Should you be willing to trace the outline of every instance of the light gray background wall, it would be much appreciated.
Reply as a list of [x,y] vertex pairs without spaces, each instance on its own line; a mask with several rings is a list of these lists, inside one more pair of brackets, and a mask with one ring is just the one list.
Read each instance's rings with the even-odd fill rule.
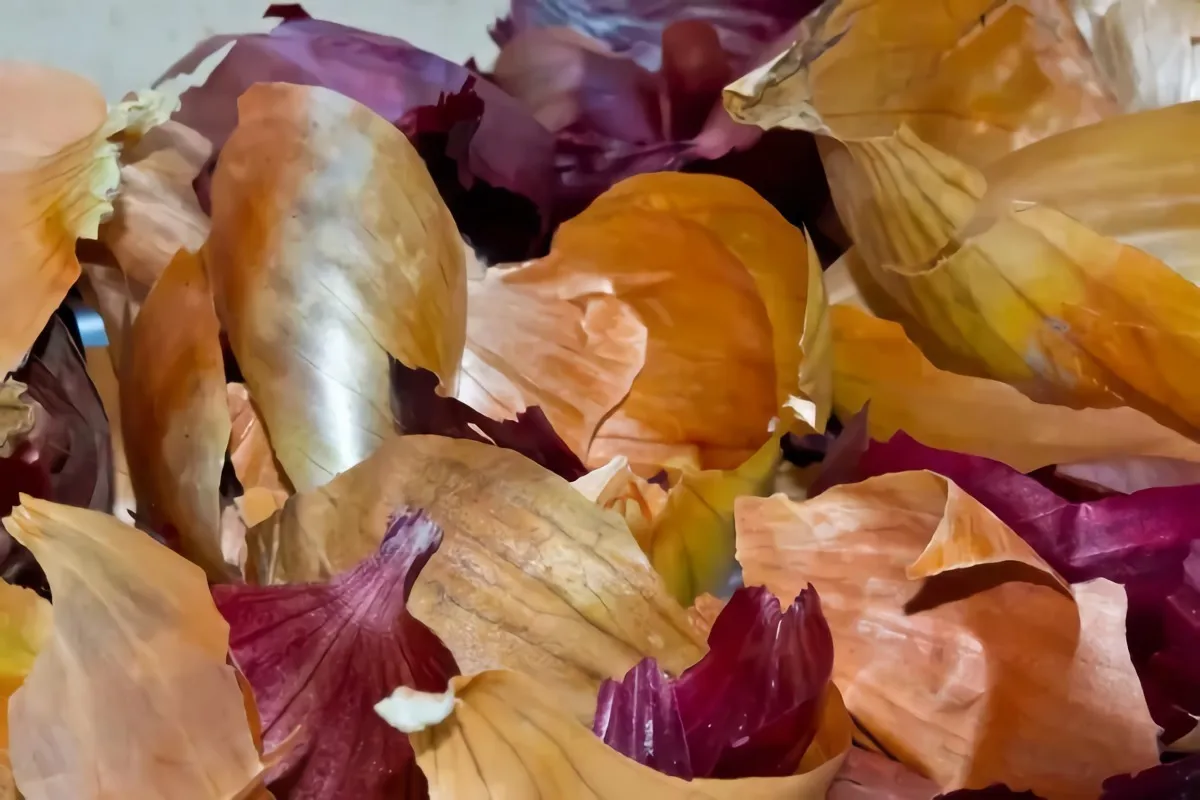
[[[126,91],[143,88],[199,40],[213,34],[269,29],[275,22],[260,19],[269,2],[256,0],[0,0],[0,58],[14,58],[52,64],[87,76],[98,83],[110,100],[118,100]],[[496,53],[485,28],[509,6],[505,0],[309,0],[302,5],[314,16],[406,38],[417,45],[460,62],[473,54],[487,64]]]

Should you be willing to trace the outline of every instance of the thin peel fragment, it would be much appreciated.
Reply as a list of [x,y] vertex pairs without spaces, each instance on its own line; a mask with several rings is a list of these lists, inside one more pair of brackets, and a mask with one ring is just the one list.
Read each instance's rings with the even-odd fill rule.
[[0,61],[0,100],[5,106],[4,122],[0,122],[0,249],[7,260],[0,286],[0,315],[5,321],[5,334],[0,339],[0,370],[6,373],[15,369],[81,272],[74,251],[77,238],[96,238],[99,224],[113,209],[109,198],[119,185],[118,148],[107,141],[107,106],[98,88],[88,80],[64,71],[20,62]]
[[199,255],[181,249],[155,284],[129,331],[121,381],[121,412],[130,473],[141,519],[153,529],[163,531],[169,526],[178,534],[183,554],[200,565],[213,580],[227,579],[233,574],[223,555],[220,539],[220,484],[230,429],[219,328],[204,264]]
[[991,380],[961,375],[935,368],[907,338],[902,327],[846,305],[831,308],[834,334],[834,405],[841,419],[848,419],[869,404],[867,419],[871,438],[884,442],[901,430],[931,447],[991,458],[1026,473],[1050,465],[1133,457],[1167,459],[1200,464],[1200,445],[1132,408],[1080,409],[1037,403],[1010,386]]

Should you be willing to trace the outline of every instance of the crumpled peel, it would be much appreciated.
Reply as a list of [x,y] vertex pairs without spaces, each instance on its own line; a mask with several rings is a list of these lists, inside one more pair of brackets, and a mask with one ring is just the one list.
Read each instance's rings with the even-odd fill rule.
[[[269,497],[276,508],[280,508],[293,491],[277,462],[263,422],[244,384],[232,382],[226,386],[228,409],[231,425],[228,452],[229,458],[239,482],[247,494],[255,493],[264,498]],[[249,525],[256,524],[262,517]]]
[[[585,461],[595,468],[622,454],[646,478],[665,466],[728,470],[738,468],[770,438],[771,424],[791,398],[804,395],[801,340],[812,342],[813,355],[819,355],[820,326],[806,321],[813,270],[820,270],[807,239],[760,196],[741,183],[717,176],[657,172],[623,180],[558,229],[549,256],[504,272],[503,283],[513,291],[585,305],[608,296],[631,308],[646,328],[645,362],[624,398],[599,425]],[[805,363],[805,379],[820,384],[823,365]]]
[[677,601],[689,607],[695,598],[705,593],[726,593],[736,574],[735,541],[733,525],[734,503],[739,496],[766,496],[773,490],[776,471],[781,459],[779,436],[772,436],[742,466],[732,470],[697,470],[685,468],[675,475],[664,506],[644,540],[643,550]]
[[[830,332],[820,265],[810,240],[746,185],[716,176],[656,172],[621,181],[558,230],[549,256],[506,271],[496,280],[532,305],[568,302],[589,310],[602,300],[623,306],[645,325],[645,361],[628,390],[595,430],[585,461],[594,468],[623,456],[636,474],[648,479],[666,467],[672,485],[665,505],[649,524],[630,524],[642,546],[678,601],[688,606],[699,593],[723,591],[733,569],[732,500],[739,494],[767,492],[778,456],[778,437],[790,430],[824,430],[832,393]],[[515,363],[535,348],[513,349],[505,372],[538,385],[548,385],[538,370]],[[506,398],[521,382],[488,380],[476,373],[478,392]],[[599,399],[588,381],[577,381],[572,392]],[[537,400],[534,390],[517,391],[526,405]]]
[[606,416],[626,397],[645,360],[647,330],[633,309],[616,298],[601,294],[572,301],[523,291],[506,280],[507,269],[491,268],[481,279],[468,282],[467,343],[457,397],[474,409],[494,419],[512,418],[529,406],[538,406],[567,445],[582,459],[586,459],[596,431]]
[[668,494],[666,489],[639,476],[630,468],[628,459],[623,456],[615,456],[610,462],[573,481],[572,485],[587,498],[603,508],[615,511],[622,516],[634,537],[645,552],[651,546],[654,529],[654,523],[666,505]]
[[935,148],[978,167],[1044,136],[1094,122],[1116,113],[1118,107],[1070,17],[1058,3],[1022,0],[969,0],[953,3],[912,3],[907,0],[831,0],[805,19],[790,49],[725,88],[725,107],[740,121],[767,129],[781,127],[808,131],[847,142],[867,142],[891,136],[904,126]]
[[[137,144],[123,149],[121,161],[121,190],[113,202],[113,216],[100,230],[100,240],[108,247],[120,269],[120,292],[101,292],[97,286],[100,302],[97,309],[103,317],[109,340],[118,344],[117,355],[124,354],[119,345],[125,326],[135,318],[141,302],[179,250],[198,251],[208,236],[211,221],[201,208],[192,185],[212,153],[212,145],[196,132],[176,122],[168,121],[148,132]],[[95,284],[107,278],[94,266],[85,263],[85,270]],[[110,276],[107,283],[116,283]]]
[[[121,149],[136,145],[149,131],[167,121],[190,77],[182,79],[175,93],[149,90],[109,109],[100,90],[87,79],[61,70],[13,61],[0,61],[0,99],[6,110],[0,129],[0,249],[8,260],[0,290],[4,299],[0,314],[6,321],[6,335],[0,339],[0,368],[6,373],[14,369],[80,274],[81,268],[75,253],[76,240],[101,238],[100,225],[114,214],[114,200],[122,178]],[[124,302],[105,306],[107,321],[114,329],[119,327]],[[173,249],[158,256],[160,270],[174,253]]]
[[763,584],[781,598],[793,596],[808,580],[817,588],[835,641],[834,678],[856,720],[889,754],[938,782],[944,790],[1002,783],[1052,798],[1094,797],[1107,775],[1140,770],[1158,762],[1157,727],[1150,717],[1125,639],[1126,598],[1122,587],[1102,579],[1070,587],[1017,535],[951,481],[928,472],[903,472],[833,488],[800,504],[778,495],[768,499],[742,498],[737,503],[738,554],[747,584]]
[[666,471],[671,485],[666,489],[635,474],[624,455],[572,482],[580,492],[601,507],[618,512],[668,588],[680,605],[690,606],[696,598],[710,592],[725,593],[736,570],[734,555],[733,512],[735,498],[743,496],[765,496],[773,490],[780,457],[779,437],[772,436],[743,466],[733,470],[697,470],[689,468]]
[[666,677],[653,659],[643,659],[620,680],[606,680],[599,691],[592,731],[615,750],[662,773],[689,780],[699,778],[779,777],[795,774],[819,730],[833,666],[833,642],[816,594],[810,586],[787,608],[763,586],[738,588],[719,612],[708,636],[709,652],[678,678]]

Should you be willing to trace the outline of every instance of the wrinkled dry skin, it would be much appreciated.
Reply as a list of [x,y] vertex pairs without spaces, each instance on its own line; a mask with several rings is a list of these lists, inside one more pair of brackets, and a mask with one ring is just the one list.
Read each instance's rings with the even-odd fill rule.
[[742,498],[737,504],[738,554],[747,584],[763,584],[780,597],[792,597],[810,581],[817,589],[835,641],[834,678],[855,718],[886,751],[947,789],[978,788],[1001,782],[1051,798],[1095,797],[1103,780],[1114,773],[1134,772],[1157,764],[1157,728],[1150,716],[1125,642],[1125,591],[1104,580],[1069,587],[1018,537],[985,508],[946,479],[928,472],[905,472],[834,488],[800,504],[779,495],[768,499]]
[[[1001,380],[1039,401],[1095,408],[1131,407],[1188,436],[1200,423],[1191,380],[1200,365],[1198,291],[1171,271],[1191,274],[1191,170],[1178,168],[1191,158],[1172,143],[1191,139],[1161,134],[1164,122],[1185,131],[1196,111],[1185,106],[1121,119],[1095,64],[1058,3],[1011,0],[990,8],[925,4],[911,12],[928,16],[918,26],[899,2],[829,3],[811,22],[809,36],[785,55],[727,88],[726,105],[736,117],[766,127],[794,127],[817,132],[834,202],[855,246],[853,278],[871,309],[903,324],[936,366]],[[860,91],[881,101],[868,105],[847,79],[871,77]],[[1169,263],[1122,245],[1127,241],[1146,246]],[[882,47],[880,30],[902,38]]]
[[[1056,133],[1095,122],[1117,113],[1118,106],[1076,28],[1058,0],[971,0],[953,3],[911,3],[906,0],[830,0],[805,20],[791,49],[726,88],[726,105],[735,118],[764,128],[783,127],[832,136],[847,143],[891,136],[904,126],[938,150],[980,167],[1014,150]],[[845,222],[843,203],[837,204]]]
[[675,675],[699,659],[705,648],[683,609],[671,598],[620,520],[589,501],[565,481],[514,452],[486,444],[434,436],[406,436],[389,438],[374,456],[319,489],[292,497],[280,514],[248,533],[249,557],[263,583],[318,581],[353,566],[377,549],[390,516],[405,508],[422,509],[446,532],[440,548],[420,574],[407,608],[445,642],[464,672],[503,667],[522,670],[560,694],[564,708],[590,722],[600,681],[621,675],[647,655]]

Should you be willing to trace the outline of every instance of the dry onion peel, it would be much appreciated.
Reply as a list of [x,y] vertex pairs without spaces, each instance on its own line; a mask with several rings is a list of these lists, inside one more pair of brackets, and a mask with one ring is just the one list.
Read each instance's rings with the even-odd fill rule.
[[1196,32],[1200,30],[1200,8],[1190,0],[1069,0],[1068,5],[1097,62],[1122,108],[1132,111],[1169,106],[1175,104],[1200,99],[1200,76],[1198,72]]
[[[1006,170],[1006,163],[1022,164],[1020,152],[985,168],[1001,177],[1000,194],[992,201],[985,175],[959,159],[967,157],[955,146],[932,147],[901,120],[898,128],[871,138],[829,138],[829,126],[814,128],[823,134],[823,157],[834,198],[868,276],[862,296],[883,295],[901,310],[898,316],[937,366],[1007,381],[1036,400],[1080,407],[1110,408],[1126,404],[1185,434],[1194,431],[1200,417],[1189,382],[1196,372],[1197,290],[1156,259],[1099,235],[1052,208],[1022,203],[1022,178],[1036,188],[1041,180],[1033,159],[1018,170]],[[813,119],[813,107],[801,97],[776,97],[769,68],[765,75],[752,75],[727,90],[726,101],[735,114],[789,111],[788,101]],[[1111,149],[1100,156],[1112,164],[1134,164],[1137,159],[1117,151],[1134,146],[1147,124],[1113,119],[1089,129],[1061,135],[1064,141],[1090,141]],[[1051,138],[1029,149],[1052,155],[1063,147]],[[1148,182],[1130,206],[1147,206],[1154,191]]]
[[7,372],[15,369],[81,272],[74,251],[77,238],[96,238],[100,220],[112,211],[110,197],[119,184],[118,148],[108,141],[108,110],[100,90],[86,79],[56,69],[15,62],[0,62],[0,96],[7,110],[0,128],[0,252],[5,253],[6,265],[0,285],[0,315],[5,321],[5,334],[0,339],[0,370]]
[[704,640],[692,627],[683,608],[671,598],[618,517],[595,506],[568,483],[513,451],[478,442],[433,436],[391,437],[372,457],[317,490],[292,496],[279,514],[248,533],[250,557],[264,583],[318,581],[349,568],[376,550],[391,515],[404,508],[421,508],[446,531],[443,544],[419,575],[407,608],[445,642],[464,672],[503,667],[524,670],[561,695],[567,710],[589,721],[600,680],[621,675],[644,656],[655,656],[664,669],[677,674],[700,658]]
[[726,106],[737,120],[765,128],[784,127],[830,136],[847,143],[890,137],[905,126],[933,147],[978,167],[1039,138],[1103,119],[1117,112],[1117,106],[1066,10],[1051,0],[968,0],[956,3],[911,3],[904,0],[830,0],[802,23],[794,46],[725,89]]
[[327,89],[265,83],[252,88],[239,99],[239,125],[224,148],[213,182],[213,229],[205,249],[220,318],[287,477],[298,490],[316,487],[370,455],[390,432],[388,357],[433,371],[451,390],[455,385],[465,337],[466,286],[464,254],[454,223],[418,154],[400,131],[365,107]]
[[219,328],[203,263],[198,255],[181,249],[150,292],[142,309],[129,332],[120,400],[127,459],[140,516],[157,531],[169,525],[178,533],[182,551],[216,580],[228,579],[233,574],[222,553],[220,529],[220,482],[230,430]]
[[[226,663],[229,629],[212,602],[202,571],[143,533],[105,514],[25,497],[5,523],[6,530],[32,551],[47,575],[54,595],[54,625],[26,680],[9,702],[9,722],[20,735],[11,742],[13,773],[26,800],[115,796],[208,800],[235,800],[255,791],[263,766],[252,736],[243,695],[233,669]],[[130,750],[154,757],[130,759]]]
[[871,437],[884,442],[902,430],[927,446],[990,458],[1026,472],[1050,465],[1133,457],[1151,457],[1200,463],[1200,445],[1131,408],[1077,409],[1036,403],[1006,384],[936,369],[908,339],[900,326],[846,305],[830,309],[833,322],[835,406],[840,417],[846,420],[869,403],[868,424]]
[[805,336],[811,270],[819,269],[806,238],[747,186],[715,176],[657,173],[628,179],[610,189],[584,212],[560,227],[549,256],[503,273],[503,281],[512,291],[571,301],[583,309],[598,298],[611,297],[632,309],[646,327],[645,362],[628,392],[598,427],[586,460],[594,468],[621,454],[646,477],[665,466],[728,470],[738,468],[769,439],[771,420],[808,387],[817,394],[816,408],[808,413],[820,427],[822,379],[820,327],[815,320],[808,328],[812,360],[797,346]]
[[14,692],[20,687],[52,632],[53,615],[50,603],[32,591],[6,583],[0,583],[0,796],[7,800],[15,797],[9,752],[8,703]]
[[647,329],[632,309],[617,298],[602,294],[573,301],[522,291],[505,278],[508,271],[495,267],[468,285],[467,340],[457,398],[493,419],[512,418],[529,406],[538,406],[567,445],[582,459],[586,459],[594,436],[603,419],[626,397],[645,360]]
[[782,598],[810,581],[821,594],[835,644],[834,677],[854,718],[893,756],[937,781],[945,790],[1004,782],[1049,798],[1095,796],[1103,779],[1115,772],[1136,771],[1158,763],[1157,727],[1151,719],[1125,641],[1125,593],[1118,585],[1101,580],[1069,587],[1028,546],[984,507],[945,478],[926,472],[905,472],[834,488],[800,504],[779,495],[768,499],[744,498],[737,505],[738,555],[747,583],[765,585]]
[[409,733],[419,764],[430,781],[431,796],[471,800],[494,797],[497,791],[517,800],[549,796],[592,796],[597,798],[652,797],[668,800],[821,800],[825,795],[850,745],[850,722],[836,689],[831,686],[824,703],[822,724],[801,765],[801,773],[790,777],[686,781],[659,773],[624,756],[604,744],[591,730],[564,713],[554,696],[528,676],[508,671],[492,671],[453,679],[446,694],[419,693],[401,689],[375,707],[395,727]]

